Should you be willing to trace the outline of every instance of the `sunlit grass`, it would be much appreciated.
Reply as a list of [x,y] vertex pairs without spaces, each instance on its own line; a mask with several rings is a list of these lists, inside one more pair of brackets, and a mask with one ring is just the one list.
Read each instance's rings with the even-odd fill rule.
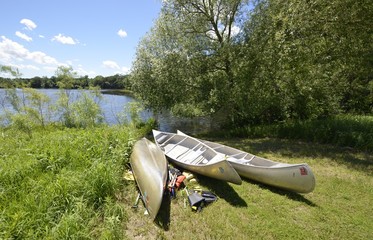
[[93,128],[89,130],[79,129],[54,129],[34,131],[32,137],[20,131],[1,129],[0,137],[0,239],[40,239],[44,238],[57,239],[74,238],[79,239],[89,238],[94,239],[101,236],[114,237],[123,235],[122,221],[126,220],[126,214],[120,199],[123,193],[124,182],[122,176],[128,160],[132,145],[139,133],[126,127],[111,127]]
[[[127,207],[130,221],[127,233],[131,238],[143,237],[148,238],[162,237],[168,239],[371,239],[373,235],[373,224],[371,220],[373,199],[373,155],[359,151],[326,145],[305,143],[296,141],[266,138],[254,139],[241,138],[221,139],[210,139],[262,156],[282,162],[295,163],[306,162],[311,166],[316,178],[316,189],[310,194],[298,194],[278,189],[245,179],[242,185],[234,185],[205,177],[198,176],[200,186],[217,194],[219,198],[217,202],[207,206],[199,213],[192,212],[189,206],[184,207],[185,194],[179,191],[176,199],[171,201],[169,209],[165,208],[160,211],[168,211],[169,220],[167,228],[161,228],[147,219],[141,210],[134,212]],[[163,217],[157,221],[165,221],[165,212],[162,212]],[[134,194],[128,201],[135,198]]]
[[[132,208],[137,194],[135,182],[123,179],[123,174],[128,168],[128,160],[134,141],[149,129],[141,131],[124,126],[100,127],[81,129],[48,126],[38,129],[33,129],[32,135],[16,129],[0,129],[0,239],[176,239],[373,239],[373,223],[370,218],[373,214],[373,157],[371,153],[349,148],[343,148],[328,144],[313,143],[297,140],[274,138],[208,138],[215,141],[261,156],[281,162],[294,163],[307,162],[316,176],[316,189],[311,193],[302,195],[281,190],[245,179],[242,185],[231,184],[197,175],[198,184],[204,189],[214,192],[218,197],[218,201],[207,206],[199,213],[193,212],[187,202],[186,193],[179,191],[176,199],[170,200],[165,197],[160,213],[154,223],[144,212],[144,208],[141,204],[137,210]],[[187,182],[187,187],[192,188],[196,185]]]

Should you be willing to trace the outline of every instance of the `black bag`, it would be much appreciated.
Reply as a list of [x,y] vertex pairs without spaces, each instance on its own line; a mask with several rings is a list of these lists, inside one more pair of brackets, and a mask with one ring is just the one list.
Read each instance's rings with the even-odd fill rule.
[[202,191],[201,195],[204,199],[206,203],[210,203],[215,201],[217,200],[217,196],[211,192],[207,191]]

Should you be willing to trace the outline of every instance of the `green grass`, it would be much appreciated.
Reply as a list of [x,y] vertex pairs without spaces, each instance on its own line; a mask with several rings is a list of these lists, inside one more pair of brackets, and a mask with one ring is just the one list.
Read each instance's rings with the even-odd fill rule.
[[[327,145],[311,144],[289,140],[263,138],[254,140],[246,139],[212,139],[234,147],[262,156],[279,161],[293,163],[307,162],[313,170],[316,178],[316,189],[311,193],[302,195],[281,190],[250,181],[244,180],[242,185],[235,185],[199,176],[199,183],[203,189],[209,189],[218,195],[218,201],[208,206],[199,213],[193,212],[188,206],[184,208],[185,194],[179,191],[177,199],[171,201],[169,209],[169,218],[168,227],[160,227],[147,220],[142,211],[134,212],[129,210],[129,225],[127,233],[130,238],[143,237],[147,239],[156,236],[168,239],[373,239],[373,223],[370,218],[373,214],[373,155],[366,153]],[[160,222],[165,221],[165,216]]]
[[116,236],[121,237],[123,233],[123,223],[127,216],[123,204],[120,200],[125,183],[122,178],[134,140],[138,137],[138,133],[125,127],[107,127],[87,129],[60,129],[52,128],[45,130],[34,131],[32,137],[19,131],[0,129],[0,239],[64,239],[68,238],[85,239],[89,238],[93,239],[105,236]]
[[[132,208],[136,197],[136,186],[134,181],[125,180],[122,175],[128,168],[128,162],[132,145],[136,139],[143,135],[143,131],[123,126],[106,126],[84,129],[73,129],[48,126],[43,129],[33,129],[31,135],[15,129],[0,129],[0,239],[373,239],[373,154],[369,152],[326,144],[313,143],[296,140],[273,138],[209,138],[254,154],[281,162],[296,163],[305,162],[309,164],[316,176],[316,189],[311,193],[302,195],[281,190],[244,179],[242,186],[231,184],[197,175],[198,185],[217,194],[218,201],[207,206],[199,213],[193,212],[185,202],[187,198],[183,192],[178,192],[176,199],[170,200],[165,197],[160,213],[155,222],[143,214],[144,208],[141,204],[137,210]],[[194,185],[187,183],[190,188]]]
[[241,127],[226,131],[217,131],[213,134],[216,136],[235,137],[252,137],[256,138],[261,137],[266,137],[288,139],[296,139],[309,142],[331,144],[344,147],[350,147],[366,151],[373,151],[373,116],[351,115],[339,115],[330,118],[317,120],[297,121],[292,121],[270,125],[258,125]]

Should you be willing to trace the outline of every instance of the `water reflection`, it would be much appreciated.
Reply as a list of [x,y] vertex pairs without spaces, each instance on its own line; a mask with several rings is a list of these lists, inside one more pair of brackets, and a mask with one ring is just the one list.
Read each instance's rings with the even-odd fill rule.
[[162,114],[152,116],[158,121],[159,125],[159,130],[163,131],[172,132],[176,132],[176,130],[179,130],[185,132],[185,133],[194,135],[195,134],[207,131],[215,127],[213,123],[210,118],[205,117],[193,118],[194,119],[189,118],[185,118],[173,116],[171,113],[167,112],[163,112]]
[[[151,110],[147,109],[147,110],[142,111],[140,115],[143,120],[147,120],[153,116],[159,124],[158,129],[162,131],[175,132],[179,130],[189,134],[194,134],[208,130],[213,127],[213,122],[208,118],[185,118],[173,116],[170,112],[164,111],[158,114],[154,114]],[[126,115],[126,107],[130,103],[137,100],[131,96],[125,94],[119,95],[110,93],[106,93],[102,95],[102,99],[95,99],[102,109],[105,122],[110,125],[117,124],[120,122],[120,115]],[[55,104],[59,96],[59,89],[39,89],[37,90],[50,97],[51,101],[51,104]],[[70,90],[70,93],[73,99],[77,99],[81,93],[82,90]],[[6,90],[0,88],[0,102],[5,102]],[[1,104],[0,109],[0,114],[1,116],[5,109],[11,109],[11,105],[7,104]],[[22,90],[17,89],[17,94],[22,94]],[[54,120],[57,120],[55,115]]]

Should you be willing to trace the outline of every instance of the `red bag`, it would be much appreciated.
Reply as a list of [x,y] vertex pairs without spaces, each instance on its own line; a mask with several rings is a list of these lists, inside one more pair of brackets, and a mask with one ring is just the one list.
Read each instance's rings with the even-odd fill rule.
[[175,184],[177,189],[179,189],[180,186],[186,178],[187,177],[183,175],[179,175],[176,180]]

